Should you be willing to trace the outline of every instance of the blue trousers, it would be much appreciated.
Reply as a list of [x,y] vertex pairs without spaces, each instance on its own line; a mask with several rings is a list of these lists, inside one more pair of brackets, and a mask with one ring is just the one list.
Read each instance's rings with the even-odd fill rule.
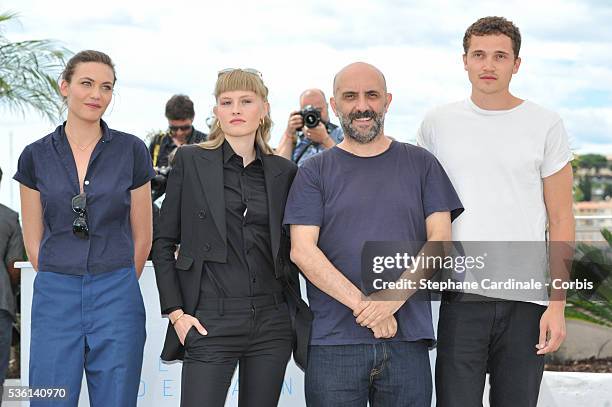
[[32,311],[29,381],[31,387],[62,387],[67,389],[68,397],[63,400],[32,400],[30,405],[34,407],[53,406],[77,406],[83,372],[85,370],[91,407],[127,407],[136,406],[139,387],[145,338],[145,310],[134,268],[127,268],[101,274],[80,276],[41,271],[37,273],[34,284]]
[[426,342],[382,341],[374,344],[336,345],[318,345],[309,347],[308,365],[305,376],[305,392],[307,407],[364,407],[368,404],[373,407],[431,407],[432,385],[428,348]]

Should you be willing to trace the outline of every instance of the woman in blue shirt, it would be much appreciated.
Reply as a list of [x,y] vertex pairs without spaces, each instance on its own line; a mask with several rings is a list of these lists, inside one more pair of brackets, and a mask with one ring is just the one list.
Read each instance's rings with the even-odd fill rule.
[[[145,144],[135,136],[111,129],[101,119],[112,98],[116,77],[112,61],[106,54],[96,51],[81,51],[69,60],[62,75],[60,89],[67,106],[67,120],[53,132],[25,148],[19,159],[18,170],[14,177],[20,184],[25,246],[31,263],[37,271],[33,292],[29,383],[31,387],[67,388],[67,399],[64,405],[77,406],[84,369],[86,374],[91,406],[135,406],[139,387],[145,336],[145,311],[138,283],[138,279],[150,249],[152,237],[150,180],[155,174]],[[31,407],[47,405],[50,401],[32,400]]]

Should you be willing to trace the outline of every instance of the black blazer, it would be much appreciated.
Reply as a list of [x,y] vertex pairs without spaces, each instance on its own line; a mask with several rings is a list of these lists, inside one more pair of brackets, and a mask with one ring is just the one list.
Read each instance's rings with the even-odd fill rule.
[[[193,315],[197,306],[201,285],[203,263],[207,261],[227,262],[227,244],[223,176],[222,147],[210,150],[194,145],[185,145],[177,150],[173,169],[169,175],[157,231],[153,243],[153,260],[162,311],[179,306],[188,314]],[[290,244],[289,237],[282,225],[285,205],[288,193],[297,169],[294,163],[279,156],[262,154],[265,182],[269,208],[269,220],[272,254],[274,261],[276,277],[286,283],[286,295],[292,317],[294,332],[294,359],[301,368],[305,367],[312,315],[306,304],[301,299],[297,267],[289,260]],[[169,324],[161,356],[163,360],[170,361],[183,358],[184,350],[173,327]],[[180,243],[180,250],[176,260],[174,253]]]

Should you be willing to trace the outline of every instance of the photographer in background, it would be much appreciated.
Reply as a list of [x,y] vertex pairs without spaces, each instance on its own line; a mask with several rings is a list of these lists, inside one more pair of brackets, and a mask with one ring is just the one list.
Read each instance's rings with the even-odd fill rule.
[[276,150],[276,154],[293,161],[299,166],[308,158],[339,143],[344,138],[341,128],[329,122],[328,105],[323,91],[319,89],[308,89],[300,95],[300,111],[293,111],[290,115],[287,127]]
[[[18,284],[20,270],[14,267],[14,262],[23,260],[25,252],[18,213],[1,204],[0,205],[0,400],[2,399],[3,385],[9,364],[10,350],[12,341],[13,325],[16,314],[16,302],[12,287]],[[0,168],[0,182],[2,178],[2,171]]]
[[193,127],[193,121],[195,116],[194,105],[188,96],[179,94],[171,97],[166,104],[165,111],[165,115],[168,121],[168,130],[165,132],[160,132],[154,135],[150,144],[149,148],[155,169],[157,174],[152,181],[152,192],[154,201],[163,195],[165,192],[167,176],[171,168],[172,160],[176,148],[182,145],[199,143],[204,141],[208,138],[206,134],[198,131]]

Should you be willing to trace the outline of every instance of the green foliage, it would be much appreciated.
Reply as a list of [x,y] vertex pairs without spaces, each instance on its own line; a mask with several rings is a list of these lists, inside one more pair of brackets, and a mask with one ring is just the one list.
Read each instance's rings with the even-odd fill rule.
[[602,230],[601,228],[601,233],[604,238],[608,244],[612,247],[612,232],[605,228],[603,228]]
[[578,187],[582,193],[582,200],[585,201],[591,201],[592,193],[592,186],[593,188],[591,177],[589,176],[583,176],[585,177],[580,177],[578,181]]
[[608,184],[603,185],[604,189],[603,199],[608,199],[606,198],[612,197],[612,184],[608,183]]
[[580,319],[605,326],[612,327],[612,233],[604,228],[601,233],[607,243],[597,245],[580,243],[576,247],[576,254],[572,269],[572,279],[580,280],[585,279],[594,283],[596,288],[592,293],[568,292],[566,314],[568,318]]
[[586,168],[588,169],[593,168],[599,170],[608,166],[607,158],[605,156],[597,154],[585,154],[581,155],[578,163],[579,168]]
[[584,321],[599,325],[607,326],[608,327],[612,327],[612,324],[604,323],[598,319],[592,317],[586,314],[581,310],[576,309],[568,306],[565,311],[565,317],[569,319],[583,320]]
[[581,156],[577,154],[573,154],[573,158],[571,162],[570,162],[573,172],[576,173],[577,169],[580,168]]
[[592,192],[594,189],[603,188],[604,191],[603,196],[604,200],[607,196],[612,196],[612,185],[606,182],[600,183],[594,182],[593,177],[600,173],[601,169],[608,168],[612,169],[612,161],[608,162],[607,157],[599,154],[586,154],[582,155],[575,155],[571,163],[574,174],[576,174],[576,182],[574,186],[574,202],[587,201],[591,201],[592,197]]
[[16,19],[16,13],[0,13],[0,106],[14,112],[25,114],[28,109],[33,109],[54,123],[61,117],[62,101],[57,80],[65,64],[65,59],[71,52],[49,40],[30,40],[14,42],[9,41],[4,34],[3,24]]

